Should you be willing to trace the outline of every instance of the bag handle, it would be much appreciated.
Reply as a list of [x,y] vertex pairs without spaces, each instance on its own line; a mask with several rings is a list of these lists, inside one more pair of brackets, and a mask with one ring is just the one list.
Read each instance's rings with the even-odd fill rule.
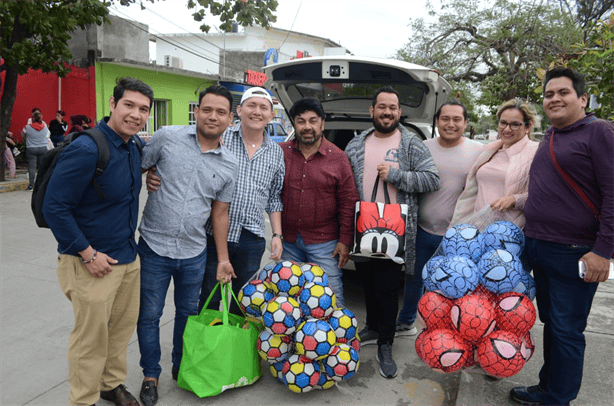
[[[374,187],[372,192],[371,201],[371,202],[375,202],[376,200],[377,191],[379,183],[379,176],[376,176]],[[384,194],[385,204],[390,204],[390,198],[389,193],[387,187],[387,182],[385,181],[381,181],[383,182],[383,186]]]
[[597,220],[601,217],[599,211],[593,203],[584,192],[581,188],[568,174],[560,165],[556,159],[554,149],[554,145],[553,141],[555,133],[553,129],[549,142],[549,150],[551,158],[557,170],[563,178],[576,193],[584,202],[589,208],[592,212]]

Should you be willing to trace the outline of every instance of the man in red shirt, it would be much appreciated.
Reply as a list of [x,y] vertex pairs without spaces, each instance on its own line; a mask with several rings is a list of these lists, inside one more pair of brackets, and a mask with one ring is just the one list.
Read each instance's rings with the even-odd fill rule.
[[283,248],[282,259],[300,262],[312,262],[323,268],[329,279],[329,285],[335,293],[338,305],[343,307],[344,303],[341,268],[346,264],[353,239],[355,203],[359,198],[349,161],[346,154],[323,136],[325,113],[320,102],[313,98],[303,98],[295,103],[289,112],[296,128],[296,139],[280,144],[284,153],[286,170],[282,192],[283,209],[282,216]]

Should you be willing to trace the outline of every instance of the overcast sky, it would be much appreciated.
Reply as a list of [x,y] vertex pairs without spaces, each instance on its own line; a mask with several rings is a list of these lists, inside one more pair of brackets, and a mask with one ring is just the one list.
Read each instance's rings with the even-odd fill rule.
[[[395,56],[397,50],[407,43],[410,33],[408,25],[410,17],[420,17],[426,14],[423,8],[426,1],[410,0],[383,0],[361,1],[327,0],[278,0],[279,4],[276,12],[277,22],[272,26],[326,38],[338,43],[357,55],[383,58]],[[147,10],[141,10],[137,4],[126,7],[116,6],[111,9],[111,13],[124,18],[128,17],[149,25],[151,33],[171,33],[200,32],[199,23],[195,22],[186,6],[187,0],[158,1],[153,4],[146,2]],[[210,17],[206,20],[209,25],[218,25],[220,20]]]

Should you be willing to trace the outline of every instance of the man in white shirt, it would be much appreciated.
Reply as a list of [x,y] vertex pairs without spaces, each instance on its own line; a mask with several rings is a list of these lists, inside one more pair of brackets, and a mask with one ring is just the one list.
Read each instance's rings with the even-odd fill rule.
[[440,136],[423,142],[428,148],[438,169],[440,177],[440,190],[419,195],[418,206],[418,223],[416,241],[416,252],[415,271],[413,275],[406,273],[403,306],[397,318],[396,332],[397,336],[417,334],[417,329],[414,325],[418,302],[423,292],[422,269],[437,249],[450,224],[457,200],[464,188],[469,169],[482,151],[482,144],[470,140],[463,137],[468,121],[467,109],[458,99],[451,99],[442,105],[436,113],[436,125]]

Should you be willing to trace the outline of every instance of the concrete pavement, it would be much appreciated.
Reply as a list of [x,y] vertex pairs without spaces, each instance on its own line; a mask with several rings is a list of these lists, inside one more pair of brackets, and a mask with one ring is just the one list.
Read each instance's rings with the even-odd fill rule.
[[[50,231],[36,227],[30,208],[30,191],[16,191],[9,193],[0,193],[0,223],[2,276],[1,281],[1,330],[2,366],[0,399],[2,405],[65,405],[68,397],[68,368],[66,356],[68,339],[73,323],[72,306],[59,289],[56,273],[56,243]],[[400,371],[395,379],[387,380],[380,376],[375,358],[376,346],[364,346],[360,354],[361,366],[355,377],[328,390],[311,392],[301,395],[295,394],[276,381],[266,369],[262,378],[252,386],[227,391],[214,398],[200,399],[193,394],[177,387],[170,375],[170,357],[174,310],[170,291],[161,323],[162,361],[163,372],[159,384],[160,405],[237,405],[248,404],[285,405],[289,404],[372,405],[392,404],[409,405],[513,405],[507,394],[513,386],[534,384],[541,362],[541,329],[539,323],[532,329],[537,342],[537,353],[515,377],[492,382],[479,373],[465,371],[452,374],[436,374],[418,358],[414,349],[414,337],[396,338],[393,353]],[[614,282],[606,282],[599,287],[587,331],[587,351],[583,386],[574,405],[610,405],[614,396]],[[360,283],[352,271],[345,271],[346,306],[356,313],[360,324],[364,324],[365,314]],[[139,364],[139,351],[135,332],[128,347],[128,370],[127,387],[138,397],[142,376]],[[141,193],[141,206],[145,204],[146,192]],[[106,401],[100,400],[97,405],[110,405]]]

